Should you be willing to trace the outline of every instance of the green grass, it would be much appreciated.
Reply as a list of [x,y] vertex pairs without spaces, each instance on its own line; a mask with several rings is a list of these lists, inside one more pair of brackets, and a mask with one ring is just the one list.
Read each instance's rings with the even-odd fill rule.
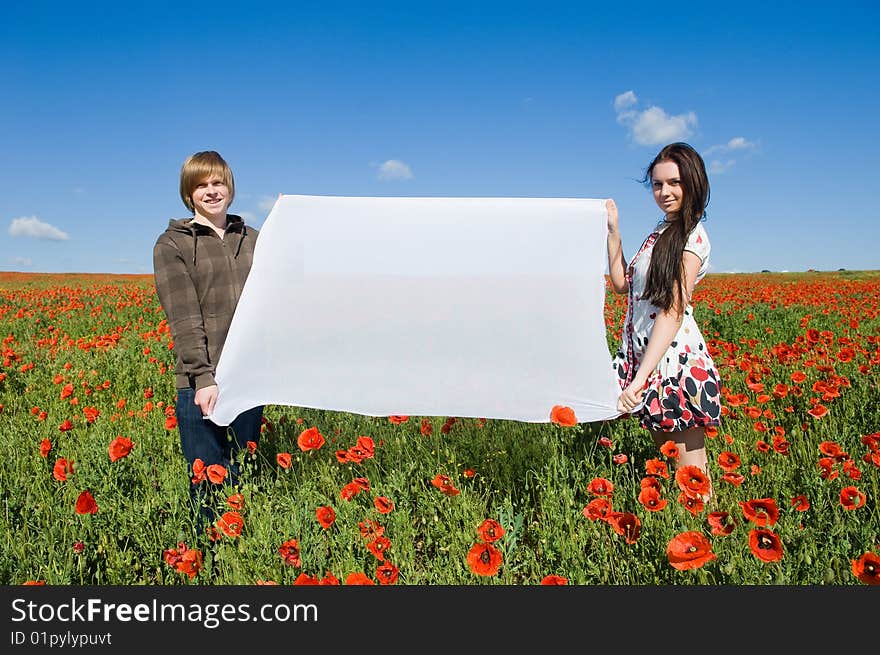
[[[2,497],[0,579],[5,585],[39,580],[51,585],[247,585],[269,580],[289,585],[302,573],[321,578],[329,572],[342,581],[352,572],[363,572],[374,581],[379,560],[368,549],[358,523],[377,521],[391,543],[385,557],[399,569],[398,585],[535,585],[550,573],[579,585],[762,585],[861,584],[852,573],[851,561],[880,547],[878,466],[862,459],[870,450],[861,437],[880,431],[878,370],[880,276],[875,272],[711,275],[697,288],[696,317],[714,348],[726,393],[748,395],[747,404],[730,408],[717,437],[707,441],[716,493],[709,507],[695,516],[680,505],[674,479],[661,480],[667,508],[648,513],[637,500],[646,460],[662,457],[645,431],[633,420],[564,426],[461,418],[444,434],[444,417],[430,417],[434,433],[422,435],[419,416],[397,425],[384,418],[270,405],[259,449],[242,460],[243,534],[211,541],[195,532],[188,500],[189,471],[181,453],[176,429],[165,429],[165,409],[174,404],[173,355],[150,277],[8,278],[0,281],[0,336],[5,337],[0,395],[0,493]],[[779,562],[762,563],[748,549],[750,529],[738,503],[760,498],[774,498],[780,510],[779,522],[769,528],[781,537],[785,554]],[[604,521],[589,521],[581,512],[591,499],[587,485],[598,476],[614,482],[613,510],[637,514],[642,524],[639,540],[629,545]],[[477,527],[488,517],[499,521],[506,532],[498,542],[504,562],[495,576],[476,576],[467,565],[467,552],[479,539]],[[677,533],[696,530],[707,535],[718,558],[695,570],[679,571],[669,565],[665,547]],[[822,479],[818,465],[822,441],[838,443],[861,473],[855,480],[838,465],[836,479]],[[203,567],[192,580],[165,563],[162,552],[182,542],[203,552]],[[338,464],[334,452],[354,445],[361,434],[373,438],[376,455],[357,464]],[[760,402],[746,384],[748,374],[771,390],[778,382],[804,390],[801,395]],[[723,482],[716,458],[726,450],[741,456],[744,481],[740,487]],[[712,535],[706,519],[708,511],[727,511],[738,524],[729,536]],[[295,443],[300,432],[314,425],[327,440],[320,450],[302,453]],[[620,298],[608,298],[609,347],[615,346],[623,309]],[[106,448],[119,435],[130,437],[136,446],[126,458],[111,463]],[[840,490],[852,484],[867,496],[865,506],[849,511],[840,504]],[[302,567],[284,565],[277,548],[290,538],[299,541]],[[756,449],[779,425],[789,443],[788,454]],[[97,514],[79,515],[73,511],[77,496],[88,488],[99,506]],[[367,477],[371,488],[345,502],[340,488],[356,477]],[[758,432],[743,407],[770,409],[774,418],[760,418],[771,432]],[[58,457],[74,460],[74,473],[61,483],[51,473]],[[337,521],[325,531],[316,520],[315,509],[325,504],[334,507]],[[461,493],[446,496],[430,483],[437,474],[446,474]],[[234,489],[218,485],[211,493],[219,512]],[[824,400],[813,384],[832,381],[840,396]],[[375,495],[391,498],[395,509],[384,516],[373,505]],[[811,509],[799,513],[789,503],[796,494],[807,495]],[[285,471],[275,462],[278,452],[292,453],[293,465]],[[806,413],[817,401],[830,411],[818,420]],[[855,350],[854,360],[841,363],[836,354],[845,346]],[[96,407],[100,413],[92,424],[84,420],[83,407]],[[66,383],[74,384],[74,395],[63,400],[59,393]],[[42,439],[53,442],[47,458],[39,454]],[[808,328],[823,334],[819,343],[807,340]],[[794,370],[807,374],[804,383],[791,383]],[[627,464],[612,463],[615,453],[627,454]],[[612,439],[611,450],[598,444],[600,436]],[[67,418],[74,424],[69,432],[58,430]]]

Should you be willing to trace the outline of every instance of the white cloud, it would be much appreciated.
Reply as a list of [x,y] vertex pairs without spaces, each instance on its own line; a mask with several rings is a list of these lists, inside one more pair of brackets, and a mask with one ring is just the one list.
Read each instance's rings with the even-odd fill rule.
[[755,147],[755,144],[749,141],[743,137],[735,137],[728,142],[727,147],[731,150],[751,149]]
[[32,266],[32,260],[27,257],[16,256],[11,260],[13,264],[17,266],[28,267]]
[[633,139],[640,145],[655,145],[684,140],[692,134],[691,128],[696,126],[697,122],[696,114],[692,112],[674,116],[667,115],[661,107],[652,106],[639,114],[631,127]]
[[637,95],[631,90],[630,90],[616,96],[614,102],[615,111],[619,113],[624,109],[629,107],[637,103]]
[[21,236],[49,240],[69,240],[69,235],[56,227],[40,220],[35,216],[29,217],[21,217],[13,219],[9,227],[8,231],[11,236],[16,237]]
[[735,163],[735,160],[730,159],[723,161],[715,159],[709,162],[708,172],[714,174],[721,174],[731,169]]
[[714,145],[707,149],[704,154],[707,156],[714,153],[725,153],[731,151],[739,151],[754,150],[757,148],[757,144],[741,136],[730,139],[727,143],[723,144]]
[[379,167],[378,179],[385,180],[411,179],[413,176],[411,169],[407,164],[399,160],[392,159],[384,162]]
[[628,128],[630,132],[630,138],[639,145],[656,145],[685,140],[693,134],[693,129],[697,124],[697,116],[693,111],[682,114],[672,115],[667,114],[665,110],[657,106],[651,106],[641,112],[635,108],[638,102],[636,94],[631,90],[615,96],[614,105],[618,123]]

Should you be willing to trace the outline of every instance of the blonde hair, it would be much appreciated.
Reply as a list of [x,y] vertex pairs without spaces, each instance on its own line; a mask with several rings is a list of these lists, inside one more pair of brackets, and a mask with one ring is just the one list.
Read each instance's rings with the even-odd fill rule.
[[229,189],[228,205],[231,205],[234,195],[234,181],[233,174],[228,164],[217,151],[203,151],[195,153],[187,158],[182,166],[180,176],[180,196],[187,209],[194,212],[194,206],[192,200],[192,195],[198,185],[208,177],[219,177]]

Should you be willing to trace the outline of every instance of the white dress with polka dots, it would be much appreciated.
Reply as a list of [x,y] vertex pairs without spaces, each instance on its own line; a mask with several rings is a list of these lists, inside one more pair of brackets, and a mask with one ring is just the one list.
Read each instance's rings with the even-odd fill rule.
[[[693,314],[693,307],[688,303],[685,310],[683,322],[666,352],[648,378],[642,407],[637,412],[641,425],[648,429],[660,431],[675,431],[698,427],[720,425],[720,377]],[[654,242],[668,224],[663,223],[649,235],[630,263],[626,273],[629,289],[628,305],[620,348],[613,359],[612,364],[621,388],[626,388],[632,381],[646,348],[655,318],[662,311],[642,297]],[[685,249],[697,255],[702,262],[696,281],[700,281],[707,273],[711,246],[703,223],[698,223],[689,236]]]

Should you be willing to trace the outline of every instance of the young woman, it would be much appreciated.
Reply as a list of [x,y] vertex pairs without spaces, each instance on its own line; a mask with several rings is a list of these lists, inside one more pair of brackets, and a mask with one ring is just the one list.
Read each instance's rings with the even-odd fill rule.
[[[227,469],[227,483],[236,484],[238,473],[235,456],[250,441],[258,443],[263,407],[257,407],[240,414],[227,429],[203,418],[212,413],[218,394],[214,373],[239,298],[251,267],[258,231],[246,225],[240,216],[226,213],[234,197],[234,175],[225,160],[215,151],[193,153],[183,164],[180,174],[180,197],[193,217],[169,221],[168,227],[158,238],[153,251],[155,285],[174,343],[177,398],[175,409],[182,450],[192,472],[193,463],[200,458],[206,467],[216,463]],[[191,483],[190,491],[197,508],[197,525],[200,532],[213,520],[213,512],[204,502],[205,483]]]
[[617,208],[613,200],[606,201],[608,238],[609,275],[614,292],[628,294],[628,305],[620,348],[612,360],[622,391],[618,406],[619,411],[637,415],[642,426],[650,431],[658,446],[672,439],[680,453],[675,467],[695,466],[701,469],[709,481],[708,461],[705,448],[705,427],[719,425],[721,411],[719,375],[693,314],[690,302],[695,284],[704,276],[708,268],[710,243],[702,221],[709,198],[709,184],[703,160],[692,147],[684,143],[674,143],[664,147],[648,166],[643,182],[650,184],[654,199],[664,216],[628,264],[623,255]]

